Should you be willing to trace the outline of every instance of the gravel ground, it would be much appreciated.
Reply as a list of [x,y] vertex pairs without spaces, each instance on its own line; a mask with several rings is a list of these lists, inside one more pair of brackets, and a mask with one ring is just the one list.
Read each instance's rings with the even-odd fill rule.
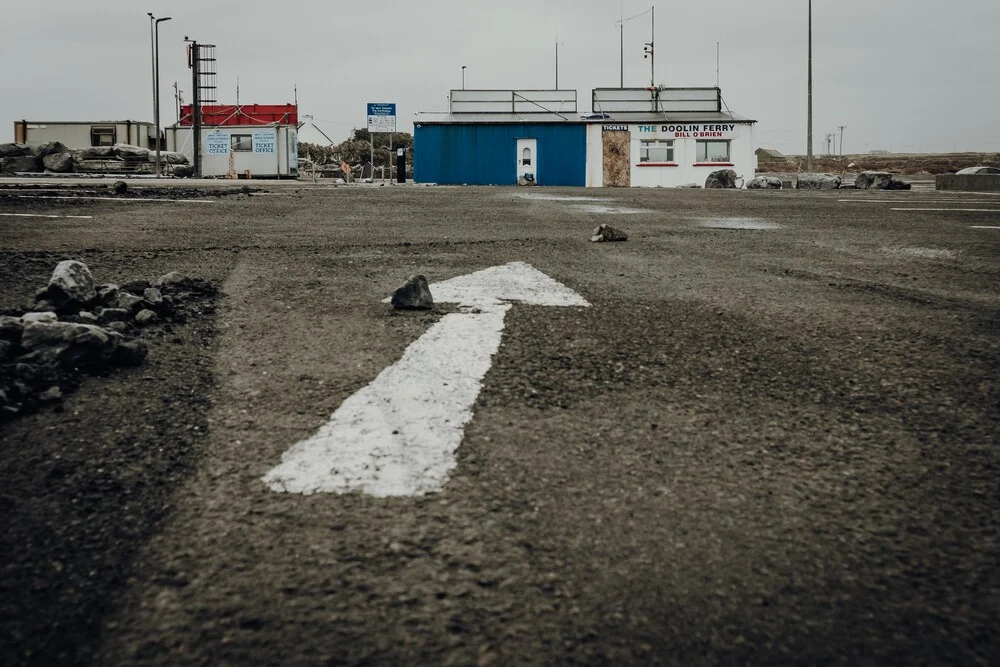
[[[4,664],[210,665],[531,664],[998,664],[1000,599],[1000,384],[1000,229],[999,212],[896,211],[892,208],[1000,208],[1000,198],[925,191],[896,193],[373,187],[277,183],[223,197],[188,187],[174,202],[0,198],[0,212],[91,218],[0,217],[0,307],[15,307],[29,299],[61,258],[85,260],[99,282],[150,279],[174,269],[214,282],[224,292],[217,309],[150,339],[145,365],[89,379],[55,408],[0,425],[0,502],[8,527],[0,541],[0,655]],[[511,261],[525,261],[585,296],[591,309],[514,305],[459,451],[458,464],[443,492],[415,498],[273,494],[260,480],[290,445],[312,434],[344,400],[369,382],[448,309],[398,314],[380,301],[413,272],[433,282]],[[591,244],[588,236],[602,222],[628,230],[626,244]]]

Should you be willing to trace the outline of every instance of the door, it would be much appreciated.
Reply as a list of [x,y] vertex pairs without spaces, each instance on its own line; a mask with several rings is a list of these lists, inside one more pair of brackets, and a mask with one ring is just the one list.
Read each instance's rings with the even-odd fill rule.
[[608,187],[631,187],[631,182],[631,131],[612,130],[603,132],[603,186]]
[[536,185],[538,172],[537,143],[537,139],[516,139],[516,169],[517,183],[520,185]]

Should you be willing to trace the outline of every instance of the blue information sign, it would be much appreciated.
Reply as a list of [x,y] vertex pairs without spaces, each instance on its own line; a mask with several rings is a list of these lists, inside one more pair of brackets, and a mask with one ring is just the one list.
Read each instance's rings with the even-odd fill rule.
[[395,132],[396,122],[396,103],[367,103],[368,128],[369,132],[376,133],[391,133]]

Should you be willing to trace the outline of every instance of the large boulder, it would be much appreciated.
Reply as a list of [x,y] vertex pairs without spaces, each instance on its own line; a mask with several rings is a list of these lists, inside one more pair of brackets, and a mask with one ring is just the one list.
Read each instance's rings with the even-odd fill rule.
[[912,189],[912,185],[909,183],[907,183],[893,179],[891,180],[886,188],[888,190],[905,190],[907,191]]
[[126,144],[115,144],[112,148],[113,154],[122,157],[135,157],[148,158],[150,154],[149,149],[137,146]]
[[11,174],[18,173],[41,173],[43,169],[42,161],[37,156],[31,155],[8,157],[3,159],[3,173]]
[[729,169],[715,171],[711,173],[706,180],[705,184],[705,188],[718,189],[735,189],[738,176],[734,170]]
[[[161,163],[173,165],[183,165],[188,164],[188,158],[182,153],[170,151],[161,151],[160,154]],[[155,159],[155,152],[151,152],[151,159]]]
[[842,176],[824,173],[803,173],[798,175],[796,189],[809,190],[831,190],[839,188],[842,182]]
[[9,158],[27,156],[33,155],[30,147],[26,145],[14,143],[5,143],[0,145],[0,158]]
[[44,158],[52,154],[65,153],[69,152],[70,149],[60,142],[56,141],[43,144],[37,147],[34,152],[39,158]]
[[169,165],[171,174],[176,177],[183,178],[192,177],[194,174],[194,170],[193,166],[186,164],[176,164],[172,165]]
[[746,185],[747,189],[782,189],[782,182],[780,178],[769,176],[760,176],[749,181]]
[[879,171],[865,171],[858,174],[855,180],[855,186],[859,189],[888,189],[889,184],[892,180],[892,176],[889,172]]
[[46,170],[57,173],[69,173],[75,171],[76,161],[72,152],[63,152],[59,153],[53,153],[45,156],[41,159]]
[[113,154],[113,146],[94,146],[75,150],[75,154],[81,159],[91,159],[111,157]]
[[75,260],[66,260],[59,263],[54,270],[47,287],[45,298],[59,307],[64,307],[72,303],[75,306],[80,306],[90,303],[97,296],[93,277],[87,265]]
[[43,364],[60,363],[71,365],[85,364],[110,360],[117,346],[122,339],[120,335],[94,325],[62,322],[30,322],[25,324],[20,345],[26,351],[35,353],[34,358]]

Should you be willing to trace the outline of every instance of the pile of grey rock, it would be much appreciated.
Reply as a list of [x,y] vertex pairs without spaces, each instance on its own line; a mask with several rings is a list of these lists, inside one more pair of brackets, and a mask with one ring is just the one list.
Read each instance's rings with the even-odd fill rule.
[[[59,142],[50,142],[45,144],[34,146],[12,143],[0,144],[0,174],[67,173],[155,174],[155,151],[127,144],[71,149]],[[183,154],[169,151],[160,151],[161,174],[185,177],[193,175],[193,168]]]
[[866,171],[858,174],[855,180],[854,186],[858,189],[901,190],[911,190],[911,184],[902,182],[894,179],[891,173],[879,171]]
[[59,403],[65,391],[74,389],[85,374],[104,374],[110,366],[140,366],[148,355],[148,347],[138,337],[142,329],[162,322],[183,321],[183,303],[191,297],[216,291],[212,285],[177,272],[168,273],[153,282],[137,281],[123,285],[96,284],[88,267],[82,261],[66,260],[57,265],[47,285],[37,292],[27,313],[0,315],[0,420],[27,413],[48,402]]

